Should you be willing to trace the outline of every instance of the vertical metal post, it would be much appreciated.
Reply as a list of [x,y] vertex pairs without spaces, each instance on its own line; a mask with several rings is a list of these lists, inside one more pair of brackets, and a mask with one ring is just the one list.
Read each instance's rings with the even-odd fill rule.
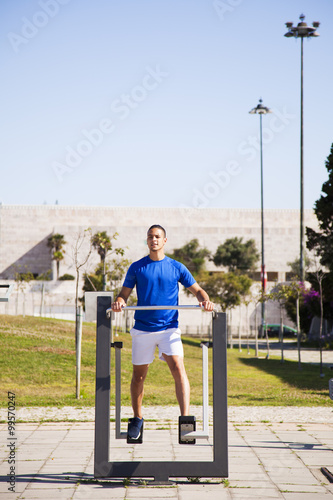
[[115,346],[115,383],[116,387],[115,402],[115,421],[116,437],[118,440],[121,436],[121,350]]
[[228,423],[227,400],[227,369],[226,328],[226,314],[219,313],[213,316],[213,426],[214,460],[219,464],[221,476],[228,477]]
[[127,432],[121,432],[121,350],[123,346],[123,342],[115,342],[111,345],[115,348],[115,433],[116,439],[127,439]]
[[202,346],[202,373],[203,395],[203,405],[202,409],[203,429],[203,433],[209,435],[209,398],[208,375],[208,346],[203,343]]
[[82,306],[78,306],[76,312],[76,329],[77,327],[76,336],[76,399],[80,399],[80,377],[81,359],[81,355],[82,333]]
[[320,36],[316,31],[320,24],[319,22],[312,22],[313,26],[309,27],[306,22],[304,22],[305,17],[303,13],[300,16],[300,23],[294,27],[292,22],[287,22],[286,25],[289,31],[283,36],[301,38],[301,75],[300,114],[300,279],[303,283],[305,279],[304,252],[304,243],[305,239],[304,230],[304,189],[303,166],[303,144],[304,146],[303,137],[303,41],[304,37],[310,38]]
[[264,209],[263,176],[263,156],[262,133],[262,114],[260,114],[260,148],[261,182],[261,267],[262,301],[261,307],[262,311],[262,319],[261,323],[262,327],[262,334],[263,336],[265,321],[265,304],[264,300],[265,288],[265,269],[264,246]]
[[101,296],[97,298],[97,327],[96,350],[96,383],[95,406],[95,449],[94,472],[95,477],[105,477],[108,468],[110,439],[110,378],[111,334],[111,319],[106,316],[106,310],[111,307],[111,297],[105,296]]
[[303,283],[305,279],[304,264],[304,176],[303,169],[304,171],[303,157],[304,150],[303,133],[303,37],[301,37],[301,99],[300,108],[301,106],[300,115],[300,178],[300,278]]

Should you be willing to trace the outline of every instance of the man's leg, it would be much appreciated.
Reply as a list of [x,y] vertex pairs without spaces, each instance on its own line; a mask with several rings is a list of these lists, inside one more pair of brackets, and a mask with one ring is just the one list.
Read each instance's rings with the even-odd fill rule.
[[175,381],[176,396],[180,407],[180,411],[182,416],[189,416],[190,394],[190,387],[184,364],[184,358],[180,356],[175,355],[173,356],[169,356],[163,353],[163,357],[167,363]]
[[131,396],[133,412],[135,417],[142,419],[142,402],[144,391],[144,382],[148,371],[149,365],[147,364],[145,365],[133,365],[133,371],[131,383]]

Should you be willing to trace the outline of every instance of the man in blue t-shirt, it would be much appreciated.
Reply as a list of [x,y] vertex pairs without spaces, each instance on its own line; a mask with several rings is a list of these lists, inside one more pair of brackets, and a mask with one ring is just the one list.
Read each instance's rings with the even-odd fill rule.
[[[129,427],[128,434],[131,439],[139,439],[143,421],[142,412],[142,402],[144,391],[144,382],[148,371],[149,365],[153,360],[156,347],[158,346],[160,359],[166,361],[175,381],[176,394],[182,416],[189,416],[190,388],[183,360],[183,350],[178,323],[178,310],[143,310],[135,312],[135,324],[131,331],[132,339],[132,353],[133,373],[131,383],[131,396],[134,415]],[[138,300],[137,306],[154,305],[178,305],[179,282],[196,296],[200,305],[207,311],[213,311],[214,305],[209,299],[208,294],[200,287],[186,267],[182,264],[164,255],[164,247],[167,241],[165,229],[159,225],[152,225],[147,232],[147,243],[149,250],[149,255],[131,264],[127,272],[123,286],[118,296],[111,306],[113,312],[120,312],[127,302],[128,297],[135,286]]]

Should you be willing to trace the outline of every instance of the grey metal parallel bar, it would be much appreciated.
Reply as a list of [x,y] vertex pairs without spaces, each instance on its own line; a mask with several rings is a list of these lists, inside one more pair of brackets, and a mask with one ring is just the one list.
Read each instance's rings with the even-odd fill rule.
[[95,418],[95,455],[94,474],[95,478],[110,477],[118,478],[129,477],[137,477],[154,478],[156,483],[167,483],[170,477],[228,477],[228,456],[227,452],[228,440],[227,434],[226,363],[226,313],[216,313],[213,317],[213,443],[214,461],[194,462],[158,462],[154,461],[142,462],[109,462],[110,436],[110,343],[111,319],[107,317],[106,312],[110,305],[110,297],[98,297],[97,318],[96,366],[96,395]]
[[[155,305],[151,306],[124,306],[122,310],[124,311],[128,311],[128,310],[132,311],[145,310],[182,310],[187,309],[204,310],[203,306],[197,305],[182,305],[170,306],[158,305]],[[106,310],[106,314],[109,315],[112,313],[112,309],[110,308]]]
[[95,406],[95,456],[94,461],[95,465],[94,472],[96,477],[103,477],[107,470],[107,465],[109,461],[110,421],[110,364],[111,324],[111,320],[106,317],[105,310],[111,306],[111,297],[102,296],[97,298],[97,313],[96,346],[96,383]]
[[213,320],[213,421],[214,443],[214,460],[221,468],[222,477],[228,477],[228,429],[227,425],[228,421],[227,400],[227,325],[225,313],[218,313]]
[[150,306],[128,306],[124,307],[124,310],[180,310],[189,309],[204,310],[202,309],[204,308],[199,305],[177,305],[173,306],[167,305],[154,305]]
[[203,432],[205,436],[209,436],[209,394],[208,371],[208,346],[204,343],[201,345],[202,349],[202,377],[203,393],[202,412],[203,428]]
[[121,432],[121,348],[117,344],[119,343],[115,342],[114,344],[115,350],[115,384],[116,388],[115,395],[115,433],[116,439],[127,439],[127,432]]

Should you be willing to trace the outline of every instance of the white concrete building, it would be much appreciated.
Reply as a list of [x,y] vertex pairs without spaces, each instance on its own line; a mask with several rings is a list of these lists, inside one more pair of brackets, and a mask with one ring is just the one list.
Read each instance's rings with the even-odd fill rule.
[[[261,218],[260,209],[177,208],[105,207],[46,205],[37,206],[28,205],[0,205],[0,281],[5,282],[14,278],[15,272],[31,272],[36,276],[49,270],[54,268],[47,242],[48,237],[55,233],[63,234],[67,243],[65,247],[65,257],[60,266],[60,275],[67,273],[76,275],[72,257],[72,248],[78,234],[88,228],[94,233],[105,230],[110,235],[119,233],[116,246],[126,248],[125,257],[133,261],[147,254],[146,239],[147,228],[153,224],[160,224],[166,228],[168,240],[165,251],[170,252],[195,238],[213,253],[227,238],[242,237],[243,241],[254,239],[259,252],[261,248]],[[288,263],[299,257],[299,237],[300,219],[298,210],[280,210],[266,209],[265,214],[265,260],[269,283],[285,281],[288,277],[289,268]],[[75,283],[54,280],[45,284],[44,292],[45,304],[49,303],[49,314],[64,316],[73,312]],[[28,289],[33,293],[26,294],[25,303],[26,314],[39,314],[41,298],[41,282],[32,282]],[[21,314],[23,309],[22,299],[14,293],[10,302],[5,306],[0,303],[0,312],[17,313]],[[305,225],[317,229],[317,220],[312,210],[305,210]],[[93,270],[99,259],[97,252],[93,252],[89,265],[89,270]],[[203,320],[193,320],[193,314],[182,322],[192,326],[201,324]],[[181,295],[181,303],[189,302],[188,298]],[[82,248],[82,255],[87,251],[88,241]],[[207,269],[214,270],[215,266],[210,262]]]

